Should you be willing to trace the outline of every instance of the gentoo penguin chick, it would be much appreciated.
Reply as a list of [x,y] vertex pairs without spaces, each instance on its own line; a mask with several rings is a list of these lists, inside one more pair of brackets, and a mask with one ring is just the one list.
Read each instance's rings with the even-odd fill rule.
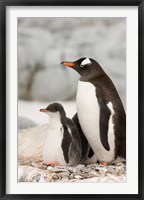
[[63,65],[71,68],[78,72],[80,76],[76,98],[77,109],[78,119],[83,132],[85,135],[99,162],[103,165],[110,163],[115,160],[117,156],[124,158],[126,158],[126,117],[124,109],[121,101],[117,91],[112,81],[111,80],[101,67],[94,59],[90,58],[81,58],[76,61],[72,62],[62,62]]
[[48,106],[48,107],[44,109],[40,109],[40,111],[45,113],[49,115],[49,128],[47,132],[47,137],[44,145],[43,154],[43,160],[45,164],[52,165],[77,165],[79,162],[81,158],[81,146],[80,137],[77,129],[74,123],[71,119],[67,118],[66,115],[65,111],[62,105],[58,103],[53,103]]

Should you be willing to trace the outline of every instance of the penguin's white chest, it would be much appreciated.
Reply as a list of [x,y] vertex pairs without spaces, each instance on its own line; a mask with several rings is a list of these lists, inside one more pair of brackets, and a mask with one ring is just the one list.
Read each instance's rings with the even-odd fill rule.
[[114,158],[114,151],[115,147],[114,140],[114,133],[112,121],[113,114],[114,114],[112,105],[110,103],[107,105],[111,111],[111,115],[109,121],[108,136],[108,140],[110,148],[110,151],[107,151],[103,146],[100,139],[100,130],[99,126],[100,118],[100,109],[97,98],[96,93],[96,88],[92,83],[88,82],[79,81],[78,87],[76,100],[78,117],[82,129],[89,143],[96,155],[99,161],[111,162]]
[[47,133],[47,137],[45,141],[43,152],[43,161],[46,163],[55,161],[60,163],[62,165],[66,165],[66,163],[65,161],[63,152],[61,146],[63,138],[63,131],[62,126],[60,122],[59,122],[55,124],[55,127],[54,125],[52,126],[50,125]]

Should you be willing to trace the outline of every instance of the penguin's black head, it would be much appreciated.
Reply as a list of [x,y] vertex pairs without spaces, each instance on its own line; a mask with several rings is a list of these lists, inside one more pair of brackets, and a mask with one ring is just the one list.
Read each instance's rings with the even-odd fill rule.
[[40,112],[43,112],[47,114],[51,117],[55,118],[59,117],[62,118],[66,117],[66,115],[65,111],[63,107],[60,103],[53,103],[47,106],[47,108],[41,109],[40,108]]
[[88,76],[86,77],[90,78],[94,76],[99,76],[102,72],[103,71],[99,64],[93,59],[91,58],[82,57],[84,58],[81,58],[73,62],[70,62],[64,61],[60,63],[63,64],[65,66],[67,66],[73,69],[78,72],[81,76]]

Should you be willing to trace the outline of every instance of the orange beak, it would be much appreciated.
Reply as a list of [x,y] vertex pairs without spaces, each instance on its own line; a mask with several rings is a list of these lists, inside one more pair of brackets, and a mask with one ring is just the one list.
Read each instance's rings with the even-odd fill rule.
[[75,63],[71,62],[63,62],[60,64],[63,64],[65,66],[74,67],[75,65]]
[[48,112],[48,110],[46,109],[41,109],[38,111],[43,112]]

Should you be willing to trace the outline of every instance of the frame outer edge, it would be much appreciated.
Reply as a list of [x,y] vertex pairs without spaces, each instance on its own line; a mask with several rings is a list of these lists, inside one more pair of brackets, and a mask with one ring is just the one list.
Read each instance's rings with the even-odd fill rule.
[[0,53],[0,123],[1,121],[0,130],[0,164],[1,162],[0,169],[0,198],[4,198],[4,197],[6,193],[6,23],[5,16],[6,18],[5,7],[6,9],[5,2],[0,2],[0,42],[1,46]]
[[[1,74],[2,58],[2,48],[0,48],[0,121],[2,116],[1,114],[2,112],[1,113],[2,107],[1,98],[2,94],[1,89],[2,87]],[[2,4],[0,1],[0,45],[2,41]],[[2,141],[1,143],[2,139],[2,128],[0,125],[0,162],[1,164],[2,158],[1,160],[2,156]],[[0,199],[2,198],[2,169],[0,164]]]
[[139,143],[139,156],[138,154],[139,162],[139,169],[138,167],[139,175],[139,194],[141,199],[143,200],[144,198],[144,171],[143,173],[144,165],[144,161],[143,157],[144,149],[144,127],[143,123],[144,115],[144,1],[139,5],[138,20],[138,46],[139,44],[138,51],[138,67],[139,71],[138,76],[139,80],[138,87],[138,99],[139,97],[138,103],[139,101],[138,110],[139,111],[138,118],[138,125]]
[[5,1],[6,4],[10,6],[44,6],[138,6],[144,0],[68,0],[70,1],[64,0],[3,0],[1,1]]
[[[6,4],[9,5],[28,5],[28,1],[22,1],[18,0],[12,1],[8,0],[5,2],[1,2],[0,0],[0,43],[2,47],[2,49],[0,49],[0,98],[0,115],[1,119],[0,132],[0,163],[4,163],[0,165],[0,199],[21,199],[35,199],[48,199],[48,196],[52,199],[61,199],[62,196],[64,200],[65,199],[73,199],[74,197],[65,195],[60,195],[56,197],[50,195],[17,195],[13,194],[9,195],[6,195]],[[139,132],[141,132],[139,139],[139,162],[139,174],[139,178],[141,174],[141,178],[139,181],[139,190],[140,199],[143,200],[144,198],[143,192],[144,190],[144,185],[143,181],[144,181],[143,173],[144,165],[143,156],[141,152],[144,152],[144,143],[142,146],[142,142],[144,142],[144,140],[142,122],[144,111],[144,104],[143,106],[144,98],[144,93],[142,89],[143,84],[144,86],[144,81],[143,77],[144,73],[144,68],[142,68],[144,61],[143,54],[144,56],[144,25],[143,27],[144,21],[144,2],[140,0],[138,0],[136,4],[136,1],[130,1],[130,3],[129,4],[127,0],[125,4],[123,0],[122,2],[121,0],[121,5],[136,5],[134,6],[139,5],[139,13],[138,11],[139,17],[139,57],[138,61],[139,69]],[[126,200],[135,199],[139,200],[139,197],[136,195],[131,196],[131,195],[122,195],[124,200],[126,196],[127,196]],[[116,197],[117,195],[112,196],[110,194],[106,197],[102,197],[103,195],[99,198],[102,199],[112,199]],[[45,4],[48,5],[48,2],[42,0],[42,2],[38,1],[35,1],[35,5]],[[86,196],[80,195],[79,197],[74,195],[76,199],[81,199],[81,198],[85,199]],[[54,4],[59,5],[59,1],[58,1],[54,3],[51,2],[50,4]],[[30,1],[30,5],[34,5],[34,1]],[[106,6],[106,1],[102,1],[105,3],[100,3],[101,5],[105,4]],[[116,2],[112,1],[110,1],[114,3],[110,4],[111,5],[116,4]],[[93,199],[97,199],[96,195]],[[74,4],[75,3],[71,3],[67,5]],[[87,199],[92,199],[89,197],[87,197]],[[65,2],[63,5],[66,4]],[[118,5],[120,5],[120,4],[119,2]],[[121,197],[118,198],[121,199]]]

